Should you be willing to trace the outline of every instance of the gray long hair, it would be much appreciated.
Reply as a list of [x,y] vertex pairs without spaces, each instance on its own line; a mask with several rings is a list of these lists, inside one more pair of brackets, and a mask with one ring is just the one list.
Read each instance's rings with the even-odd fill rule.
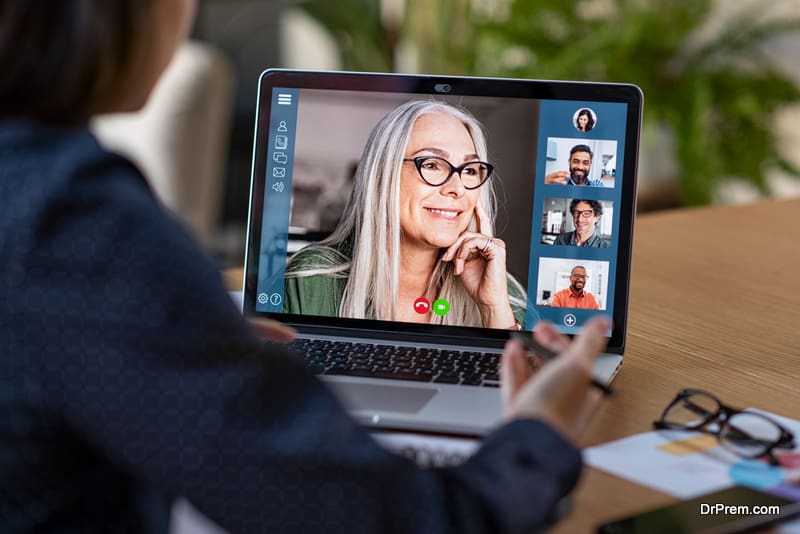
[[[372,318],[382,320],[394,320],[399,291],[401,231],[400,210],[400,183],[403,160],[414,124],[420,116],[437,113],[448,113],[463,123],[473,140],[478,158],[485,162],[488,158],[486,140],[481,124],[468,112],[442,102],[417,100],[405,103],[388,113],[371,132],[357,169],[352,192],[338,226],[331,235],[299,252],[312,251],[322,260],[320,265],[309,266],[290,260],[287,266],[287,277],[302,277],[320,275],[348,278],[338,316],[352,318]],[[450,302],[450,313],[432,317],[436,323],[472,326],[482,326],[479,310],[453,271],[453,262],[439,262],[428,281],[428,291]],[[494,221],[496,209],[495,193],[491,180],[479,188],[479,200],[486,211],[490,221]],[[467,227],[471,231],[478,231],[474,216]],[[526,304],[515,299],[515,305]],[[509,278],[524,293],[521,286]]]

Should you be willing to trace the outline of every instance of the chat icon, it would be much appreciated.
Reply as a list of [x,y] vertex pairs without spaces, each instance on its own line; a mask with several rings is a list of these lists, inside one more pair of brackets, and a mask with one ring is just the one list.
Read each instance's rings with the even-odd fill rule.
[[277,163],[282,164],[282,165],[287,163],[288,159],[288,158],[285,153],[281,152],[274,152],[273,155],[273,160]]

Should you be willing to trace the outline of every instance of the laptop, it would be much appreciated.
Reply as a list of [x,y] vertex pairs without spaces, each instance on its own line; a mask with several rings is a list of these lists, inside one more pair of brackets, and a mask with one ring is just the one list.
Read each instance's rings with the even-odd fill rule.
[[270,317],[294,326],[300,334],[291,348],[331,387],[354,416],[365,426],[481,436],[497,425],[502,418],[497,362],[511,331],[531,331],[540,319],[547,319],[571,336],[595,313],[613,317],[607,351],[594,368],[595,379],[609,384],[620,368],[625,347],[642,94],[636,85],[394,74],[268,70],[260,77],[246,247],[243,311],[246,316]]

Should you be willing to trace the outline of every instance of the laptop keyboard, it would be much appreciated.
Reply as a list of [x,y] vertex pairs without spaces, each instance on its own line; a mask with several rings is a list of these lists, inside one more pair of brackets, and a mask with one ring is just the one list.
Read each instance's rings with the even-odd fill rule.
[[296,339],[288,348],[303,356],[310,370],[316,374],[352,376],[489,387],[499,387],[499,354],[391,345],[320,340]]
[[421,467],[448,467],[462,464],[480,448],[480,440],[476,438],[470,438],[438,435],[409,433],[393,431],[372,431],[372,437],[385,448],[411,460]]

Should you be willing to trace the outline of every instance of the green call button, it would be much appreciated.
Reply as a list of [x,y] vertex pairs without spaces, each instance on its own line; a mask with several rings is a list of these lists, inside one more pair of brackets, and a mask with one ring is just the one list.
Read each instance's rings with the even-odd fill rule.
[[448,301],[444,299],[437,299],[433,304],[432,311],[436,314],[442,316],[447,314],[450,309],[450,305]]

